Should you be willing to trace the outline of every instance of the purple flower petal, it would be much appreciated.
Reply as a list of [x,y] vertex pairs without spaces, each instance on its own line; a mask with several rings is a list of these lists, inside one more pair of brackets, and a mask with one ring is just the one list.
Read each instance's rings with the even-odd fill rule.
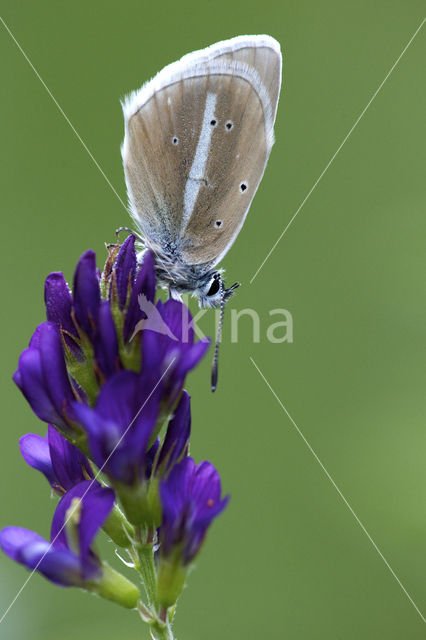
[[93,409],[84,404],[76,403],[74,408],[78,420],[85,430],[88,436],[89,446],[91,456],[94,461],[105,473],[109,473],[112,461],[110,454],[114,447],[118,442],[121,434],[119,427],[113,420],[104,419]]
[[42,335],[44,328],[45,323],[44,322],[39,325],[36,328],[31,338],[29,343],[29,347],[32,348],[39,349],[40,337]]
[[50,485],[57,483],[50,456],[48,440],[37,434],[30,434],[25,435],[20,438],[19,443],[21,454],[28,465],[44,474]]
[[73,304],[76,318],[78,324],[89,337],[92,335],[93,329],[96,324],[100,302],[99,275],[96,266],[96,259],[94,251],[88,251],[82,255],[79,261],[75,272],[74,279]]
[[67,491],[79,483],[93,477],[93,472],[88,460],[80,450],[72,444],[53,427],[49,424],[48,429],[48,443],[51,462],[55,475],[57,484]]
[[139,321],[146,318],[146,314],[142,311],[137,297],[142,294],[149,302],[153,303],[155,296],[155,277],[154,258],[152,252],[148,251],[144,255],[143,261],[138,271],[136,279],[131,294],[124,325],[124,340],[128,341],[132,335]]
[[158,460],[158,468],[161,468],[164,463],[166,472],[172,468],[185,452],[188,448],[191,426],[190,397],[186,391],[183,391],[181,398],[172,418],[169,423],[164,441]]
[[[19,554],[19,561],[31,570],[36,570],[42,574],[48,579],[57,585],[66,587],[73,586],[82,586],[83,582],[81,563],[78,557],[70,551],[66,549],[56,549],[48,544],[46,540],[41,543],[37,543],[26,546],[22,548]],[[99,570],[95,572],[98,576]]]
[[69,549],[69,544],[67,536],[67,512],[72,505],[74,499],[81,500],[78,526],[79,554],[82,566],[84,579],[89,579],[88,573],[92,573],[94,566],[90,551],[90,547],[95,537],[107,518],[112,509],[115,500],[113,490],[101,487],[98,483],[92,480],[79,483],[63,496],[58,504],[53,518],[51,530],[51,538],[53,547]]
[[53,404],[48,388],[45,382],[40,352],[36,349],[30,347],[22,352],[19,360],[18,369],[14,374],[13,379],[29,403],[36,415],[43,421],[53,423],[63,428],[69,428],[63,417]]
[[203,462],[197,466],[191,458],[185,458],[175,466],[168,477],[160,483],[160,493],[163,512],[163,520],[160,530],[160,553],[166,556],[173,550],[182,549],[182,563],[187,566],[198,552],[203,541],[208,528],[213,520],[227,505],[229,498],[220,499],[221,490],[219,474],[211,463]]
[[165,323],[177,340],[186,344],[193,344],[194,338],[194,330],[192,324],[192,317],[188,308],[177,300],[169,299],[164,303],[158,302],[158,308]]
[[77,332],[71,316],[72,304],[72,298],[71,293],[63,275],[61,272],[54,272],[48,275],[45,282],[44,296],[46,308],[47,320],[56,324],[62,329],[77,337]]
[[136,270],[136,257],[134,245],[135,243],[135,239],[133,235],[129,235],[121,246],[114,265],[117,288],[118,300],[120,308],[123,309],[126,303],[128,293],[131,289],[133,284],[133,280]]
[[108,380],[102,388],[95,408],[92,409],[84,405],[75,403],[74,408],[78,418],[88,434],[90,451],[96,463],[110,476],[125,483],[131,484],[144,475],[144,466],[145,452],[158,418],[160,393],[158,389],[152,394],[153,387],[143,383],[143,378],[134,372],[121,370]]
[[103,301],[100,306],[98,320],[97,333],[93,340],[96,360],[105,378],[111,377],[117,370],[120,362],[119,355],[117,333],[110,306],[108,301]]
[[83,499],[83,505],[80,524],[80,554],[82,559],[83,569],[83,576],[87,579],[86,566],[90,571],[91,566],[90,559],[90,547],[100,529],[108,517],[113,507],[115,498],[114,491],[108,488],[104,488],[95,483]]
[[79,558],[66,549],[56,549],[46,540],[33,531],[18,527],[7,527],[0,532],[0,545],[3,551],[14,560],[24,565],[30,570],[37,570],[50,580],[61,586],[81,586],[81,567]]
[[205,339],[207,340],[202,340],[192,345],[188,345],[184,351],[180,360],[179,365],[179,371],[182,376],[186,377],[186,374],[196,366],[201,360],[204,356],[208,350],[210,346],[210,339]]
[[65,363],[62,343],[58,327],[51,323],[46,322],[42,325],[43,329],[40,333],[39,342],[39,350],[41,357],[44,379],[54,406],[58,412],[72,419],[71,410],[71,405],[75,397],[72,390]]
[[123,433],[134,417],[137,410],[137,399],[138,373],[129,370],[116,373],[101,389],[96,406],[96,411],[101,417],[110,419],[120,426],[120,432]]
[[14,560],[19,562],[19,554],[23,547],[27,545],[36,543],[45,544],[47,549],[50,545],[46,540],[36,533],[27,529],[19,527],[10,526],[5,528],[0,531],[0,545],[4,553]]
[[[191,317],[186,307],[181,303],[174,300],[169,300],[164,304],[159,300],[154,311],[160,316],[156,320],[155,330],[144,328],[142,335],[142,349],[143,373],[152,377],[154,372],[158,379],[164,374],[163,383],[164,393],[168,398],[168,407],[173,406],[183,387],[186,375],[203,357],[209,346],[209,341],[203,341],[193,344],[194,332],[191,326]],[[150,316],[147,322],[147,327],[153,326]]]

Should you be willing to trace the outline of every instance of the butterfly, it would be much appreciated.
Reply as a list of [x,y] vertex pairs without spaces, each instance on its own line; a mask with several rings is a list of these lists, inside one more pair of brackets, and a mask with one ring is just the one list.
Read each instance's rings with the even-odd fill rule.
[[121,148],[130,210],[142,246],[153,251],[155,256],[157,282],[168,290],[171,297],[179,298],[182,293],[191,293],[197,297],[200,307],[219,307],[221,311],[212,371],[212,390],[216,389],[218,347],[220,339],[225,303],[233,294],[239,282],[226,289],[221,270],[216,268],[231,247],[243,225],[251,203],[261,180],[274,142],[274,126],[281,83],[282,60],[279,43],[268,35],[237,36],[188,54],[163,69],[151,80],[125,98],[122,103],[125,125],[125,137]]

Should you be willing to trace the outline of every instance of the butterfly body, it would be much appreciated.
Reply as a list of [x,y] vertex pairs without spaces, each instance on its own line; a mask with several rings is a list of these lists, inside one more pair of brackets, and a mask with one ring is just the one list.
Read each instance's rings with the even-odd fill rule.
[[[221,303],[220,284],[222,270],[217,270],[209,264],[189,265],[182,260],[177,249],[166,242],[162,245],[154,244],[148,241],[144,240],[143,246],[152,250],[155,256],[156,279],[159,285],[168,290],[172,298],[179,299],[182,294],[192,294],[197,297],[200,307],[219,307]],[[240,284],[236,283],[228,289],[223,288],[223,295],[225,302]]]

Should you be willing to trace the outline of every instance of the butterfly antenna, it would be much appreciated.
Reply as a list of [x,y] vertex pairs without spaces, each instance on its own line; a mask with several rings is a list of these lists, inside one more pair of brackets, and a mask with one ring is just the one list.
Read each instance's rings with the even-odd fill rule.
[[217,329],[215,347],[214,355],[212,364],[211,379],[211,391],[213,392],[216,390],[218,378],[218,360],[219,346],[221,339],[222,328],[224,316],[225,300],[225,294],[223,280],[219,275],[220,297],[220,314],[219,321]]

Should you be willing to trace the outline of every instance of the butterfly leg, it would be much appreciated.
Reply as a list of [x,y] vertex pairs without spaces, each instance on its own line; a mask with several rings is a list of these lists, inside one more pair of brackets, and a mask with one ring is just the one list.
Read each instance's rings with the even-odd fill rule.
[[116,232],[117,240],[118,238],[120,233],[124,231],[130,234],[135,237],[137,241],[146,246],[145,239],[133,230],[127,227],[121,227],[117,228],[115,234]]

